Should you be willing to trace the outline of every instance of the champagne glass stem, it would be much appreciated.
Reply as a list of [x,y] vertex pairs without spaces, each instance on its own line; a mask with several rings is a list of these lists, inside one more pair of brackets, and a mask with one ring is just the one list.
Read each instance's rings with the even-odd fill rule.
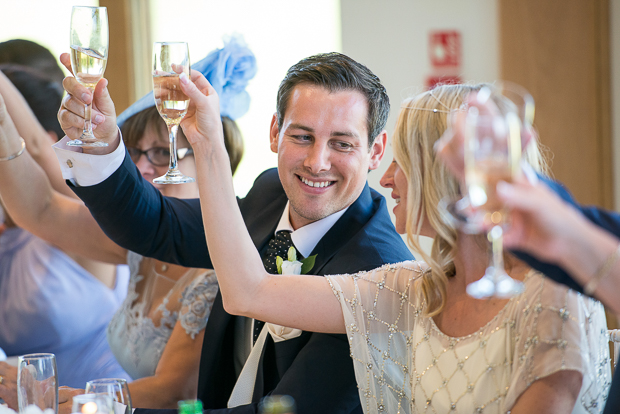
[[177,144],[176,139],[178,128],[178,124],[167,124],[169,135],[169,143],[170,155],[169,170],[176,170],[178,161],[177,156]]
[[503,247],[503,231],[501,225],[495,225],[491,230],[488,235],[488,237],[490,240],[492,248],[492,262],[494,283],[497,284],[499,281],[499,275],[506,271],[504,270]]
[[[87,136],[92,137],[93,135],[92,124],[91,118],[92,120],[92,102],[88,104],[85,104],[85,118],[83,132],[82,136]],[[94,93],[94,89],[90,91]]]

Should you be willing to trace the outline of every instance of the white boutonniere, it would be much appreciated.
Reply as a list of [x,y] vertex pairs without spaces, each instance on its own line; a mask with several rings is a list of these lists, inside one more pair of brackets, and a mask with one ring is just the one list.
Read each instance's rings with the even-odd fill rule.
[[297,260],[297,256],[296,249],[291,246],[288,251],[288,260],[284,260],[279,256],[276,257],[276,261],[277,269],[279,274],[290,275],[295,275],[306,274],[314,267],[316,255],[311,256],[300,261]]

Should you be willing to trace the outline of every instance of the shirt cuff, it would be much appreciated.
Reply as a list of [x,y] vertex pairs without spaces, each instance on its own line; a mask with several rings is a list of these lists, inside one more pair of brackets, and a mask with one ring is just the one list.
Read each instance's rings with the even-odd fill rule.
[[120,142],[117,148],[111,153],[103,155],[86,154],[82,152],[82,148],[78,147],[66,146],[69,139],[67,136],[52,146],[59,161],[63,178],[70,181],[73,185],[83,187],[97,185],[109,178],[123,163],[125,155],[125,147],[121,136]]

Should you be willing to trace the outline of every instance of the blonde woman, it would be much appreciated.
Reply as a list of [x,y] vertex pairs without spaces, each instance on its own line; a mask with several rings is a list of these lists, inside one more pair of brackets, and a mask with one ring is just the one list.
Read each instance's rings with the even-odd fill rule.
[[225,307],[228,311],[300,329],[348,334],[363,406],[366,412],[470,412],[555,413],[587,412],[594,407],[602,407],[609,378],[604,336],[605,323],[602,305],[552,282],[514,259],[507,261],[509,275],[525,282],[525,293],[511,299],[476,300],[466,294],[465,287],[482,276],[487,263],[487,246],[479,237],[460,234],[441,220],[436,204],[444,195],[457,195],[458,185],[434,156],[433,146],[447,127],[447,113],[460,106],[475,86],[442,86],[403,102],[394,138],[395,159],[380,183],[391,190],[397,204],[394,210],[397,231],[406,234],[415,247],[421,234],[435,238],[432,253],[424,262],[405,262],[358,274],[329,277],[325,279],[300,276],[275,276],[267,274],[246,231],[236,205],[220,128],[215,123],[217,97],[204,79],[194,74],[195,85],[184,82],[184,88],[193,100],[193,109],[182,125],[196,152],[200,195],[207,241],[219,279]]

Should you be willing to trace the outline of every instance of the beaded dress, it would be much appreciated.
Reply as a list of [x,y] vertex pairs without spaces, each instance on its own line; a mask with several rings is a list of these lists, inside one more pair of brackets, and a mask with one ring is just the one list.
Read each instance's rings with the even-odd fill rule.
[[602,411],[611,379],[604,309],[600,303],[558,284],[531,270],[524,280],[525,289],[522,294],[512,298],[497,315],[477,332],[463,337],[451,337],[442,333],[431,318],[422,315],[423,307],[414,291],[414,283],[427,266],[422,262],[404,262],[353,275],[326,276],[342,307],[363,409],[368,413],[508,413],[521,394],[536,380],[562,370],[575,370],[583,373],[583,383],[573,413],[594,413]]
[[[130,269],[130,280],[126,298],[110,322],[107,332],[108,341],[111,349],[119,363],[133,379],[137,379],[154,375],[158,362],[178,320],[187,334],[193,338],[205,327],[218,291],[217,279],[214,270],[190,269],[176,281],[156,272],[153,266],[147,278],[140,274],[140,266],[144,258],[136,253],[128,252],[127,262]],[[163,301],[159,304],[153,302],[152,297],[164,297]],[[155,306],[155,312],[150,311]]]

